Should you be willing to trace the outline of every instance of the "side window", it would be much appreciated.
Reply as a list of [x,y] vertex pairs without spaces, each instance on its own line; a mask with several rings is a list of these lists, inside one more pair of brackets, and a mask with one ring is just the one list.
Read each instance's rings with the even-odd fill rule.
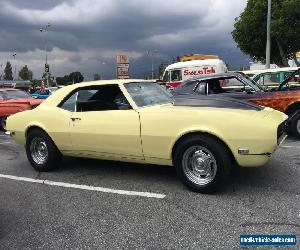
[[171,81],[181,81],[182,79],[181,70],[172,70],[171,73]]
[[169,71],[167,71],[169,70],[165,71],[165,73],[163,77],[163,82],[169,82]]
[[183,82],[183,84],[182,84],[177,88],[175,90],[176,93],[176,90],[181,93],[193,93],[194,90],[197,84],[197,81],[188,81],[190,80]]
[[208,93],[211,94],[227,93],[236,92],[241,92],[245,91],[245,85],[239,80],[234,77],[230,78],[218,79],[212,79],[208,81]]
[[280,82],[280,77],[279,73],[271,74],[273,73],[268,73],[264,74],[264,76],[263,85],[267,87],[278,86]]
[[73,112],[77,111],[76,110],[76,101],[78,92],[75,93],[68,98],[61,106],[60,104],[60,108]]
[[121,110],[132,109],[126,98],[123,94],[118,85],[105,85],[101,86],[94,86],[80,89],[75,93],[59,107],[74,112],[83,112],[96,111],[117,110]]
[[260,86],[264,86],[264,75],[260,75],[258,79],[256,81]]
[[208,93],[207,94],[208,90],[207,87],[208,85],[206,81],[201,81],[203,82],[200,82],[195,90],[196,93],[199,94],[203,95],[207,95]]

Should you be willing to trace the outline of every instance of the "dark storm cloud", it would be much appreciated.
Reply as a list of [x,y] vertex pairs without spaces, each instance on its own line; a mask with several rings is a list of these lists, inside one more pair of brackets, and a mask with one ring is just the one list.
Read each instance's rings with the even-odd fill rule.
[[[190,1],[176,0],[167,0],[163,1],[153,0],[146,1],[132,0],[125,1],[119,0],[70,0],[66,1],[51,0],[47,1],[25,0],[14,0],[12,1],[0,1],[1,6],[0,13],[0,49],[1,57],[5,57],[13,51],[17,51],[20,59],[19,63],[27,62],[35,72],[41,70],[38,65],[43,63],[44,58],[40,56],[45,47],[45,38],[50,51],[49,56],[52,70],[56,70],[55,74],[64,74],[71,70],[82,70],[86,75],[99,71],[106,77],[112,77],[115,71],[114,66],[115,54],[124,53],[130,54],[132,74],[139,77],[149,72],[149,65],[150,59],[146,52],[148,50],[158,50],[154,57],[156,66],[163,61],[168,61],[180,54],[193,53],[216,54],[223,58],[231,65],[238,65],[244,62],[245,56],[240,53],[230,35],[234,18],[239,15],[247,1],[245,0],[224,1],[220,0],[203,1],[199,0]],[[42,33],[38,30],[48,22],[52,23],[48,33]],[[6,59],[1,58],[1,62]]]
[[[55,7],[55,6],[60,4],[63,1],[59,0],[50,0],[46,1],[40,0],[10,0],[8,1],[2,1],[8,3],[9,3],[19,9],[28,9],[43,10],[47,10],[47,9]],[[68,2],[65,0],[64,0],[64,2]]]

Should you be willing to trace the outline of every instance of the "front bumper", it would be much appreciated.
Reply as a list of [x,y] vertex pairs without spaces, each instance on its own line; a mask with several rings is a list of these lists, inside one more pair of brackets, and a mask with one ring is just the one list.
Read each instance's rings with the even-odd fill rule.
[[269,141],[270,145],[274,145],[265,150],[261,150],[260,152],[251,152],[250,148],[238,148],[238,155],[236,159],[239,165],[245,167],[252,167],[261,166],[267,163],[272,154],[275,152],[279,145],[283,143],[287,136],[287,134],[289,130],[289,125],[292,118],[293,117],[290,117],[278,125],[277,130],[277,140]]

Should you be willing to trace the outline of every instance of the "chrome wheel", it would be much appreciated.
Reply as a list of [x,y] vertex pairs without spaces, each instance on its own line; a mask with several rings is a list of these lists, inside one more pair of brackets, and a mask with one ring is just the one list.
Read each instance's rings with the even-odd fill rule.
[[201,146],[191,146],[184,152],[182,160],[183,171],[188,179],[195,184],[200,185],[205,185],[211,182],[215,178],[217,171],[217,165],[216,160],[212,153],[206,148]]
[[36,137],[34,138],[33,138],[30,144],[30,153],[33,160],[36,164],[41,165],[47,162],[48,158],[48,150],[47,145],[44,139],[40,137]]

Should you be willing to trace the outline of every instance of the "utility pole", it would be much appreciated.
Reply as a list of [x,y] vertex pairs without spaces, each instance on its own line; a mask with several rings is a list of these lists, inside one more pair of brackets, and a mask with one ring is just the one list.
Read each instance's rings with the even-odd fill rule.
[[270,58],[271,42],[271,37],[270,33],[271,29],[271,4],[272,0],[268,0],[268,5],[267,22],[267,35],[266,52],[266,69],[269,69],[270,67]]
[[154,62],[153,57],[154,53],[156,53],[159,51],[155,50],[148,50],[147,53],[150,57],[151,59],[151,78],[154,79]]
[[1,69],[0,80],[2,80],[3,74],[3,64],[1,63],[0,67],[1,65]]
[[14,53],[12,54],[14,55],[12,55],[14,59],[14,69],[15,67],[14,72],[14,74],[15,78],[14,76],[15,80],[17,80],[17,76],[16,71],[17,73],[16,66],[16,55],[18,54]]
[[[48,22],[47,25],[46,25],[40,29],[40,32],[43,33],[43,32],[45,33],[44,37],[45,41],[45,65],[44,69],[46,76],[46,84],[48,88],[49,86],[49,69],[47,57],[47,39],[46,34],[51,26],[50,22],[49,24]],[[45,69],[47,68],[48,70]]]

